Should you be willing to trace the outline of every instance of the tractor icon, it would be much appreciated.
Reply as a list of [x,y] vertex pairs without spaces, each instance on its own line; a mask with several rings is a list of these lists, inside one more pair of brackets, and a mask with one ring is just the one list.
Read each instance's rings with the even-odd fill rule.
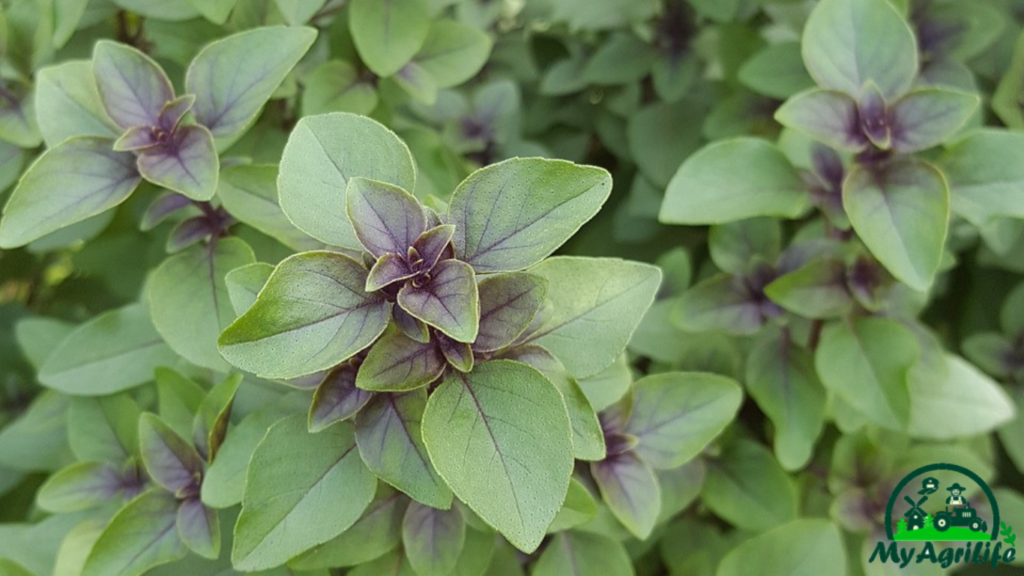
[[983,521],[977,517],[976,510],[971,507],[968,502],[964,507],[954,507],[951,512],[948,506],[945,511],[941,511],[935,514],[934,521],[934,526],[939,532],[944,532],[952,526],[963,527],[968,527],[972,531],[976,532],[984,530],[987,531],[987,521]]

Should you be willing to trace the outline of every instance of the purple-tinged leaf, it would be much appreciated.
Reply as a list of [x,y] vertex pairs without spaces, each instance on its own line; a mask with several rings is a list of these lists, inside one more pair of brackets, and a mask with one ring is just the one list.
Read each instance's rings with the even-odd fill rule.
[[470,345],[466,343],[457,342],[449,338],[442,334],[437,334],[438,347],[450,365],[463,373],[471,371],[474,363],[474,356],[473,351]]
[[634,384],[632,412],[624,431],[640,440],[635,452],[644,462],[657,469],[671,469],[682,465],[698,455],[735,417],[743,398],[742,389],[733,379],[714,374],[695,372],[674,372],[644,377]]
[[144,150],[138,159],[138,170],[143,177],[151,182],[199,201],[206,201],[211,199],[216,191],[219,171],[219,160],[212,135],[205,127],[198,125],[180,127],[158,146]]
[[373,393],[359,389],[355,384],[357,368],[349,363],[344,363],[327,374],[314,393],[308,417],[308,427],[310,432],[316,433],[337,422],[351,418],[372,399]]
[[429,279],[425,279],[417,285],[418,278],[407,283],[399,292],[397,302],[409,314],[434,327],[457,341],[471,343],[476,339],[479,328],[480,309],[477,286],[473,268],[464,262],[453,260],[445,260],[437,264],[430,273]]
[[188,68],[185,81],[186,92],[196,96],[193,112],[198,122],[208,128],[214,136],[221,138],[237,134],[253,119],[299,60],[303,57],[316,38],[317,32],[313,28],[273,26],[248,30],[211,43],[198,53]]
[[376,260],[367,277],[365,289],[368,292],[374,292],[392,284],[412,277],[414,273],[410,271],[404,259],[400,256],[394,253],[386,253]]
[[[761,295],[755,293],[743,278],[723,274],[709,278],[692,287],[680,297],[672,309],[672,321],[683,330],[696,332],[712,330],[719,330],[741,335],[753,334],[759,330],[765,320],[762,310]],[[775,305],[768,300],[768,304]]]
[[213,462],[226,435],[235,396],[243,377],[239,374],[234,374],[214,386],[205,396],[197,411],[193,424],[192,431],[193,444],[201,455],[209,462]]
[[43,153],[26,171],[7,202],[0,225],[0,248],[12,248],[21,246],[57,230],[101,213],[122,203],[135,190],[140,180],[133,154],[112,151],[110,139],[90,137],[73,137]]
[[886,102],[878,86],[873,82],[869,81],[864,88],[857,105],[861,128],[866,137],[877,147],[884,150],[890,148],[892,141],[892,134]]
[[101,39],[95,46],[93,53],[93,70],[103,105],[109,116],[123,130],[140,126],[157,126],[162,106],[174,99],[174,91],[170,81],[160,66],[148,56],[134,48],[123,44]]
[[79,462],[103,462],[119,467],[127,460],[138,455],[138,421],[141,413],[139,407],[128,394],[114,394],[98,397],[73,397],[66,413],[69,444],[72,452]]
[[182,195],[172,192],[164,192],[153,201],[148,207],[141,220],[140,227],[141,231],[147,231],[151,230],[175,213],[192,205],[192,201],[188,198]]
[[404,256],[409,248],[426,229],[426,220],[424,212],[417,199],[404,190],[394,185],[361,177],[349,179],[346,191],[347,213],[357,238],[367,251],[378,258],[388,253]]
[[392,311],[395,324],[406,336],[420,343],[428,343],[430,340],[430,331],[426,324],[412,316],[400,307],[393,307]]
[[171,495],[161,490],[152,490],[141,495],[122,508],[110,521],[92,548],[81,574],[85,576],[139,576],[156,566],[180,559],[187,555],[188,549],[181,540],[175,528],[179,502]]
[[547,288],[547,280],[541,276],[520,272],[486,276],[478,285],[481,312],[479,333],[473,345],[474,350],[486,352],[496,351],[509,345],[526,330],[543,304]]
[[894,149],[901,153],[910,153],[930,148],[946,142],[950,138],[965,124],[978,107],[980,100],[977,95],[941,88],[928,88],[914,91],[902,97],[893,104],[890,111]]
[[22,148],[34,148],[39,146],[43,141],[36,119],[37,115],[35,106],[36,96],[29,90],[21,90],[6,84],[0,95],[0,141],[10,142]]
[[421,343],[408,337],[400,330],[390,328],[372,347],[360,367],[355,381],[358,388],[375,392],[412,390],[426,385],[437,379],[443,371],[446,363],[443,355],[434,342]]
[[591,472],[605,502],[614,515],[633,535],[642,540],[650,535],[658,518],[661,504],[660,488],[657,477],[651,469],[633,452],[626,452],[591,464]]
[[437,101],[438,87],[434,77],[423,67],[414,62],[409,62],[390,78],[401,88],[411,96],[414,101],[427,106],[431,106]]
[[853,298],[847,286],[846,266],[842,261],[829,257],[823,257],[811,261],[797,270],[788,273],[771,282],[765,289],[765,294],[778,304],[789,311],[808,318],[831,318],[843,315],[851,309]]
[[169,234],[165,243],[165,248],[167,252],[173,254],[181,251],[203,240],[210,238],[212,234],[208,219],[202,215],[189,218],[178,223]]
[[137,126],[128,129],[124,134],[114,142],[113,147],[114,151],[139,151],[148,149],[158,145],[159,143],[156,138],[153,127],[149,126]]
[[402,491],[419,502],[435,508],[447,509],[451,506],[452,492],[437,473],[428,455],[422,439],[421,424],[427,400],[425,388],[403,394],[378,394],[357,414],[355,423],[356,439],[362,459],[370,469],[381,479]]
[[413,502],[409,506],[403,519],[402,538],[403,547],[410,563],[419,576],[448,576],[454,570],[465,543],[466,527],[461,513],[457,507],[441,510]]
[[472,265],[480,273],[518,270],[534,264],[550,254],[565,242],[587,221],[595,215],[610,194],[612,183],[611,176],[601,168],[577,165],[570,162],[537,158],[514,158],[476,171],[464,180],[453,193],[447,221],[457,227],[453,240],[458,258]]
[[860,126],[856,100],[841,92],[818,89],[812,89],[800,93],[787,100],[775,113],[775,119],[782,125],[803,133],[835,149],[853,152],[861,151],[869,144]]
[[216,510],[206,507],[197,496],[186,499],[181,503],[177,511],[176,524],[178,535],[188,548],[200,556],[210,559],[216,559],[220,556],[221,540],[221,534],[219,518]]
[[108,503],[122,491],[122,479],[117,469],[109,464],[94,462],[79,462],[63,469],[52,475],[40,488],[37,497],[38,505],[44,510],[55,513],[65,513],[88,509]]
[[[576,530],[570,531],[566,530],[555,534],[550,543],[538,559],[531,574],[535,576],[589,576],[597,574],[604,576],[634,576],[635,572],[630,556],[624,543],[617,539],[604,534]],[[698,553],[700,558],[706,558],[705,553]]]
[[142,458],[149,476],[160,486],[180,497],[198,494],[203,468],[202,459],[195,449],[156,415],[144,412],[139,421],[139,435]]
[[191,94],[186,94],[166,103],[161,110],[157,126],[162,129],[168,132],[173,132],[179,125],[181,121],[191,109],[195,101],[195,96]]
[[413,269],[419,271],[432,269],[442,257],[450,246],[455,230],[454,225],[437,225],[424,232],[414,243],[411,247],[416,251],[408,253],[408,261]]

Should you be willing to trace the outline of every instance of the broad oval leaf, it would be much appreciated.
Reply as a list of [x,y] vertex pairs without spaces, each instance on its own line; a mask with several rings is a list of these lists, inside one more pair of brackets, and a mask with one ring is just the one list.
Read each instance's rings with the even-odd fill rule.
[[432,22],[429,32],[422,46],[414,59],[417,65],[424,69],[436,81],[437,87],[441,89],[455,87],[472,78],[484,66],[491,51],[492,41],[485,32],[471,25],[453,20],[442,19]]
[[486,352],[496,351],[509,345],[527,329],[542,306],[547,289],[547,280],[540,276],[528,273],[515,272],[485,276],[478,284],[480,308],[480,330],[473,344],[474,350]]
[[356,374],[357,368],[346,362],[325,376],[315,391],[309,412],[308,425],[310,432],[318,432],[337,422],[351,418],[368,403],[374,394],[356,387]]
[[349,16],[349,29],[360,57],[375,74],[381,77],[392,76],[410,61],[426,40],[430,25],[430,19],[427,0],[390,0],[383,2],[376,0],[353,0]]
[[49,512],[66,513],[87,509],[109,503],[122,492],[122,478],[118,471],[110,464],[95,462],[79,462],[63,469],[50,476],[40,488],[36,497],[39,507]]
[[275,239],[293,250],[300,251],[323,248],[323,244],[304,233],[292,224],[280,207],[277,188],[278,168],[273,165],[240,165],[221,168],[218,184],[217,195],[231,216]]
[[182,194],[194,200],[207,201],[213,197],[217,189],[219,173],[219,160],[212,135],[203,125],[191,125],[176,128],[168,143],[143,150],[138,158],[137,164],[139,172],[145,179],[159,186]]
[[702,492],[702,500],[709,509],[738,528],[757,532],[766,530],[796,519],[798,515],[798,503],[796,486],[766,447],[748,440],[740,440],[728,445],[718,458],[707,459],[707,475]]
[[759,296],[749,285],[744,277],[721,274],[706,279],[698,283],[682,294],[671,308],[671,318],[675,325],[684,330],[697,333],[712,331],[721,331],[739,335],[748,335],[756,333],[762,326],[765,321]]
[[1016,193],[1024,184],[1024,163],[1016,160],[1015,151],[1024,145],[1024,134],[1002,130],[987,129],[975,132],[951,146],[940,162],[941,169],[948,181],[953,211],[977,226],[981,226],[989,220],[999,216],[1019,218],[1024,217],[1024,196]]
[[373,499],[376,479],[359,458],[351,425],[339,423],[318,434],[309,434],[304,415],[295,415],[273,425],[254,453],[249,464],[241,513],[235,526],[235,537],[231,556],[233,565],[237,570],[252,571],[272,568],[284,563],[306,550],[336,537],[355,523]]
[[775,113],[774,117],[782,125],[801,132],[837,150],[859,152],[868,146],[869,142],[863,132],[856,99],[844,93],[833,90],[811,89],[789,98]]
[[627,550],[622,543],[606,535],[579,531],[565,531],[556,535],[537,561],[531,576],[586,576],[598,574],[605,576],[634,576],[635,572]]
[[466,527],[461,512],[456,508],[441,510],[413,502],[408,507],[403,521],[402,538],[403,548],[408,560],[419,576],[447,576],[451,574],[459,560],[466,538]]
[[[680,167],[668,186],[659,216],[661,222],[671,224],[717,224],[761,216],[796,218],[809,207],[809,196],[799,174],[786,157],[775,145],[763,140],[752,138],[738,138],[713,143],[690,156]],[[744,170],[735,170],[737,165],[745,166]]]
[[87,60],[76,60],[40,69],[36,74],[35,98],[39,129],[48,148],[56,147],[60,142],[74,136],[92,136],[116,138],[120,131],[114,128],[103,107],[93,73],[92,62]]
[[197,245],[165,260],[151,275],[148,290],[148,298],[154,325],[170,346],[177,352],[194,364],[225,372],[229,366],[217,352],[217,342],[222,330],[230,324],[235,317],[224,276],[231,270],[254,263],[255,257],[250,247],[238,238],[224,238],[208,245]]
[[634,452],[628,451],[591,464],[591,472],[605,502],[614,515],[633,535],[642,540],[646,539],[651,533],[660,515],[661,497],[659,482],[654,472]]
[[239,316],[243,315],[255,302],[259,293],[273,272],[275,267],[271,264],[256,262],[232,270],[225,275],[225,283],[230,301],[235,312]]
[[207,127],[214,137],[223,138],[236,134],[246,127],[313,43],[317,35],[316,30],[308,27],[290,27],[277,26],[247,30],[227,37],[210,44],[200,51],[189,66],[185,81],[185,91],[196,96],[193,112],[198,122]]
[[39,378],[44,385],[71,395],[104,395],[127,389],[152,380],[154,367],[165,365],[175,365],[177,357],[154,328],[146,308],[138,303],[126,307],[101,314],[79,327],[60,343],[40,369]]
[[804,61],[811,75],[821,87],[843,91],[852,96],[859,96],[862,88],[869,81],[873,81],[880,89],[884,97],[890,100],[900,96],[909,89],[918,72],[918,49],[914,34],[895,7],[886,0],[824,0],[814,7],[804,28],[801,46]]
[[874,423],[889,429],[902,430],[907,427],[911,409],[908,385],[908,372],[919,357],[919,345],[913,334],[899,322],[885,318],[860,318],[826,326],[815,356],[815,365],[823,385]]
[[423,442],[421,427],[427,400],[426,390],[421,389],[403,394],[378,394],[357,414],[355,422],[356,439],[362,459],[377,476],[423,504],[435,508],[446,509],[451,506],[452,492],[434,469]]
[[85,136],[71,138],[43,153],[26,171],[6,204],[0,226],[0,248],[12,248],[24,245],[57,230],[101,213],[124,202],[141,181],[133,154],[111,150],[112,140]]
[[364,564],[382,556],[396,547],[401,541],[402,523],[409,501],[406,496],[384,484],[379,484],[376,498],[366,510],[361,518],[341,535],[304,553],[289,563],[289,567],[298,570],[310,570],[354,566]]
[[436,340],[423,343],[414,340],[398,329],[387,330],[375,343],[360,366],[354,384],[360,389],[373,392],[398,392],[411,390],[428,385],[440,377],[446,365],[445,358]]
[[[789,523],[774,530],[745,541],[727,554],[718,567],[717,576],[776,576],[782,574],[789,576],[815,576],[826,573],[836,576],[847,576],[846,548],[840,531],[830,521],[819,519],[802,519]],[[780,550],[787,550],[783,555]]]
[[406,190],[415,190],[416,174],[412,156],[405,144],[392,131],[370,118],[346,113],[333,113],[302,118],[292,131],[282,155],[278,183],[281,208],[296,226],[311,236],[328,244],[357,250],[361,248],[346,214],[345,192],[350,178],[364,177],[394,185]]
[[140,408],[128,394],[118,394],[100,397],[72,397],[67,415],[68,438],[71,449],[79,461],[105,462],[114,465],[120,465],[138,453],[138,423],[140,415]]
[[908,434],[916,438],[947,440],[989,433],[998,427],[1020,417],[1010,396],[994,381],[980,372],[976,367],[956,355],[947,355],[946,360],[949,369],[946,377],[938,379],[923,377],[915,371],[911,373],[909,387],[912,400],[908,428]]
[[138,576],[156,566],[181,559],[187,555],[188,549],[178,536],[176,525],[178,502],[173,496],[161,490],[152,490],[141,495],[124,507],[113,517],[92,548],[82,572],[82,576]]
[[174,89],[161,67],[147,55],[129,45],[103,40],[96,43],[93,53],[93,72],[103,105],[109,117],[123,130],[139,126],[156,126],[163,105],[174,99]]
[[419,286],[411,281],[406,283],[398,293],[397,302],[402,309],[417,319],[437,329],[458,342],[473,343],[478,335],[480,316],[480,308],[478,291],[474,271],[470,265],[458,260],[451,259],[440,262],[431,270],[429,279]]
[[544,316],[539,328],[525,337],[526,341],[539,344],[557,356],[573,376],[582,379],[596,374],[611,364],[623,351],[644,314],[652,303],[661,280],[661,269],[645,264],[609,258],[556,257],[545,260],[529,271],[546,279],[549,284],[546,295],[552,306],[550,314]]
[[973,94],[942,88],[926,88],[911,92],[894,102],[890,110],[893,140],[892,145],[894,150],[901,153],[910,153],[930,148],[946,142],[964,125],[976,110],[980,102],[979,97]]
[[349,179],[346,191],[346,211],[356,236],[367,251],[378,258],[388,253],[405,256],[408,250],[426,229],[427,220],[418,200],[405,190],[389,184],[359,177]]
[[626,433],[635,436],[639,442],[634,449],[643,461],[655,468],[669,469],[678,467],[695,457],[734,419],[743,397],[740,385],[730,378],[714,374],[694,372],[675,372],[644,377],[634,384],[632,414],[625,429]]
[[927,290],[932,284],[939,267],[948,230],[950,207],[950,196],[944,176],[933,165],[911,157],[904,157],[878,167],[855,166],[844,181],[842,194],[843,205],[857,234],[875,257],[898,279],[918,291]]
[[480,273],[516,270],[535,264],[558,248],[599,211],[611,192],[612,180],[608,172],[598,167],[577,165],[567,161],[538,158],[514,158],[476,171],[466,178],[453,193],[448,212],[448,222],[456,226],[454,241],[457,257],[473,266]]
[[536,549],[561,505],[567,491],[573,462],[570,423],[560,394],[544,376],[531,367],[513,361],[499,360],[480,364],[470,374],[455,373],[430,395],[423,419],[423,438],[432,462],[455,494],[486,522],[497,529],[515,546],[525,552]]
[[216,510],[206,507],[196,495],[181,502],[178,509],[176,525],[179,536],[189,549],[201,556],[208,559],[216,559],[220,556],[221,536],[219,517]]
[[291,256],[280,263],[250,309],[226,329],[219,340],[221,354],[234,365],[263,377],[276,378],[290,378],[312,373],[335,366],[372,343],[387,326],[390,305],[381,297],[363,292],[367,270],[350,258],[334,252],[314,251]]
[[193,446],[175,432],[155,414],[144,413],[139,422],[139,439],[142,458],[150,478],[160,486],[180,498],[189,489],[198,490],[203,467],[203,461]]

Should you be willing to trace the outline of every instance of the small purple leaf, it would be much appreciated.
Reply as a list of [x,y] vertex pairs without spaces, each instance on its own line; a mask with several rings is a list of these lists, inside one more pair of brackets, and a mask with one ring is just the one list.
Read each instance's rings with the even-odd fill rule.
[[444,576],[453,572],[465,543],[465,522],[458,508],[454,507],[448,510],[441,510],[413,502],[409,506],[403,519],[402,540],[405,552],[416,573],[425,576]]
[[204,216],[194,216],[194,217],[181,221],[173,228],[166,241],[165,247],[168,253],[176,253],[211,236],[211,232],[207,218]]
[[183,194],[194,200],[205,201],[212,199],[217,187],[219,170],[219,161],[212,135],[204,126],[192,125],[178,128],[173,134],[169,134],[161,145],[144,151],[138,158],[138,170],[144,178],[155,184]]
[[434,469],[422,440],[421,423],[427,400],[426,390],[422,388],[405,394],[377,394],[355,418],[356,440],[363,462],[380,478],[420,502],[432,507],[446,509],[451,506],[452,492]]
[[119,138],[114,143],[112,148],[116,151],[139,151],[151,148],[159,144],[155,137],[153,128],[149,126],[138,126],[130,128]]
[[365,289],[368,293],[379,290],[396,282],[410,278],[415,274],[409,269],[404,259],[400,256],[394,253],[386,253],[376,260],[367,277]]
[[220,556],[221,539],[219,518],[216,510],[206,507],[197,496],[183,500],[178,509],[176,520],[177,531],[182,540],[192,551],[201,556],[210,559],[216,559]]
[[404,190],[391,184],[359,177],[349,179],[346,190],[347,213],[359,241],[370,253],[378,258],[388,253],[404,256],[409,248],[426,229],[426,220],[424,212],[417,199]]
[[165,192],[155,199],[148,207],[142,218],[140,228],[143,232],[151,230],[161,223],[173,214],[190,206],[192,201],[184,196],[173,192]]
[[902,97],[893,104],[890,111],[893,136],[893,148],[899,153],[910,153],[933,147],[945,142],[964,125],[978,107],[979,99],[977,95],[941,88],[928,88],[914,91]]
[[139,428],[140,449],[145,467],[150,476],[158,485],[180,497],[187,495],[198,494],[199,484],[203,470],[203,463],[197,451],[155,414],[145,413],[140,417]]
[[173,132],[179,125],[181,121],[191,109],[195,101],[195,96],[190,94],[186,94],[166,103],[161,110],[157,126],[162,129],[168,132]]
[[661,504],[660,487],[655,473],[632,452],[625,452],[591,464],[592,475],[600,490],[603,499],[617,519],[636,537],[642,540],[649,536],[658,518]]
[[361,389],[377,392],[388,391],[404,391],[422,387],[436,380],[441,374],[445,366],[445,359],[435,343],[421,343],[409,338],[398,329],[390,329],[373,345],[359,369],[355,385]]
[[445,260],[437,264],[431,272],[429,278],[417,286],[415,280],[408,283],[399,292],[397,300],[399,305],[413,316],[434,327],[457,341],[471,343],[476,339],[479,328],[480,311],[478,294],[474,271],[470,265],[456,260]]
[[57,513],[73,512],[90,508],[107,503],[122,491],[122,479],[117,469],[108,464],[96,462],[81,462],[67,467],[52,475],[43,485],[38,492],[37,499],[39,506],[46,511]]
[[543,304],[547,286],[547,280],[540,276],[522,272],[489,275],[478,284],[480,306],[481,312],[479,333],[473,345],[474,350],[489,352],[498,350],[509,345],[526,330]]
[[442,334],[437,334],[438,347],[450,365],[462,372],[468,372],[472,370],[474,362],[474,357],[472,349],[470,345],[466,343],[457,342]]
[[371,399],[373,393],[359,389],[355,384],[357,368],[346,362],[328,374],[322,381],[314,394],[309,413],[308,422],[309,431],[314,433],[319,432],[334,423],[351,418]]
[[891,146],[892,136],[887,107],[884,97],[876,84],[869,81],[865,86],[857,105],[860,118],[861,129],[870,141],[877,147],[884,150]]
[[426,324],[412,316],[400,307],[393,307],[392,311],[395,324],[406,336],[420,343],[428,343],[430,340],[430,334],[429,329]]
[[124,130],[134,127],[157,125],[161,110],[166,103],[174,99],[174,90],[162,68],[148,56],[134,48],[123,44],[102,40],[95,45],[93,56],[93,70],[103,105],[111,119]]
[[424,270],[428,271],[432,269],[445,253],[450,244],[455,231],[455,225],[438,225],[424,232],[415,242],[412,246],[421,262],[417,264],[413,258],[409,259],[410,266],[417,271]]
[[799,93],[788,100],[775,112],[775,118],[780,124],[803,133],[818,141],[838,150],[857,152],[862,150],[869,144],[860,125],[856,100],[841,92],[817,89],[812,89]]

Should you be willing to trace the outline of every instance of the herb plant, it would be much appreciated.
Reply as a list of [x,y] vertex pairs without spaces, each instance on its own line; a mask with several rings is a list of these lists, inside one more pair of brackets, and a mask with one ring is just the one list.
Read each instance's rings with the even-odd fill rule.
[[[870,553],[886,536],[886,509],[893,487],[910,471],[939,461],[968,468],[996,488],[1005,546],[1023,513],[1024,300],[1022,242],[1024,49],[1018,0],[0,0],[0,369],[0,574],[41,576],[293,574],[312,576],[741,576],[891,574]],[[913,571],[948,573],[939,562]]]

